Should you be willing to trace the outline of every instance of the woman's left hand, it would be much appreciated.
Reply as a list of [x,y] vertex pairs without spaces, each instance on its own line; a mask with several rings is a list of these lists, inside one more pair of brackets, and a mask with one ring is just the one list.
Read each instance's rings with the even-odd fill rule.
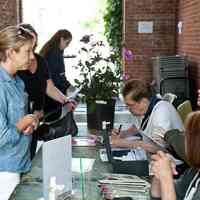
[[66,106],[68,110],[73,112],[75,109],[77,105],[77,102],[74,100],[70,100],[72,99],[68,100],[65,102],[65,106]]

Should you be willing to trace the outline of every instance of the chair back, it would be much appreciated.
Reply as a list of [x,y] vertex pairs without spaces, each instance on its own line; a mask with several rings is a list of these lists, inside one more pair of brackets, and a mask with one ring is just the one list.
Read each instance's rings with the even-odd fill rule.
[[164,100],[170,102],[168,103],[173,103],[174,101],[177,97],[175,94],[171,93],[165,93],[162,98]]
[[177,109],[178,112],[183,122],[184,124],[185,122],[185,120],[187,116],[191,111],[192,113],[192,108],[190,100],[187,100],[185,101],[178,106]]

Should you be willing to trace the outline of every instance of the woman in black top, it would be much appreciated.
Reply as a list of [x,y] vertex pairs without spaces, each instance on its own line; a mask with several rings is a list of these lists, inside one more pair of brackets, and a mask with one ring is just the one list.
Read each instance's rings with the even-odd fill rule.
[[45,102],[45,97],[47,85],[47,80],[49,80],[50,79],[46,61],[40,56],[34,52],[35,60],[32,60],[32,64],[33,62],[37,62],[37,66],[41,66],[39,67],[37,67],[36,70],[33,71],[27,70],[23,72],[20,72],[18,73],[19,75],[23,80],[25,84],[26,90],[28,92],[29,96],[29,103],[30,107],[29,108],[29,112],[36,112],[36,110],[40,119],[43,115],[42,112]]
[[[63,54],[64,50],[70,43],[72,39],[72,34],[67,30],[63,29],[56,32],[52,37],[43,47],[40,52],[40,55],[44,57],[47,60],[49,72],[50,72],[53,82],[57,88],[65,94],[66,94],[66,91],[70,85],[70,84],[67,80],[65,74],[65,67]],[[46,113],[50,113],[53,109],[58,108],[58,112],[53,115],[51,115],[47,121],[49,120],[50,121],[55,120],[60,117],[62,109],[61,110],[61,105],[55,101],[47,97],[46,100],[45,109],[44,109]]]
[[[74,108],[74,103],[71,103],[65,95],[56,87],[55,86],[49,75],[47,63],[44,58],[43,58],[39,55],[35,53],[34,52],[35,57],[31,60],[31,63],[28,69],[28,70],[19,73],[19,75],[22,79],[24,81],[26,90],[29,95],[29,101],[30,103],[29,112],[36,114],[40,120],[44,116],[43,112],[45,104],[45,95],[47,95],[52,98],[56,101],[61,105],[66,103],[66,102],[70,102],[65,106],[67,106],[68,110],[73,110]],[[21,24],[22,27],[28,30],[32,33],[34,37],[34,43],[33,41],[34,50],[37,45],[37,34],[33,27],[29,24]],[[37,135],[32,134],[34,135],[33,136],[31,148],[31,158],[33,158],[34,157],[37,145]]]

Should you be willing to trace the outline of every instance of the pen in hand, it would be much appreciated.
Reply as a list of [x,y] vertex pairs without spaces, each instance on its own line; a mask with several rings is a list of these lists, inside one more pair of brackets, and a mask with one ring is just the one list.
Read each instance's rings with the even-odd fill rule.
[[121,123],[118,130],[118,134],[119,136],[121,131],[122,125],[122,124]]

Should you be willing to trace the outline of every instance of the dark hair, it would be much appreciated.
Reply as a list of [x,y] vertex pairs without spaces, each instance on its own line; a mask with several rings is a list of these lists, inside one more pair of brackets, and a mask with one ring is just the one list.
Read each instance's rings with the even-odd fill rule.
[[13,26],[9,26],[0,31],[0,61],[6,61],[7,57],[6,54],[6,50],[10,49],[11,48],[15,50],[15,51],[19,51],[20,47],[21,47],[27,42],[33,40],[33,36],[30,32],[25,29],[21,28],[23,27]]
[[70,31],[69,33],[69,31],[65,29],[60,29],[62,30],[58,30],[51,38],[42,48],[40,51],[40,56],[41,54],[44,58],[47,55],[50,50],[54,49],[58,49],[60,44],[60,39],[62,38],[66,40],[70,40],[72,39],[72,35]]
[[36,31],[31,24],[26,23],[23,23],[19,24],[19,27],[21,27],[35,34],[37,38],[38,36],[38,35]]
[[196,168],[200,168],[200,149],[199,151],[200,145],[200,111],[196,111],[189,114],[186,120],[186,125],[185,123],[186,128],[185,135],[186,135],[186,139],[185,143],[186,147],[186,155],[188,160],[192,166]]
[[131,95],[131,99],[134,101],[138,102],[143,98],[145,98],[150,99],[150,98],[152,95],[151,86],[146,83],[140,80],[136,79],[132,79],[128,81],[127,81],[122,91],[122,92],[124,99],[127,95]]

